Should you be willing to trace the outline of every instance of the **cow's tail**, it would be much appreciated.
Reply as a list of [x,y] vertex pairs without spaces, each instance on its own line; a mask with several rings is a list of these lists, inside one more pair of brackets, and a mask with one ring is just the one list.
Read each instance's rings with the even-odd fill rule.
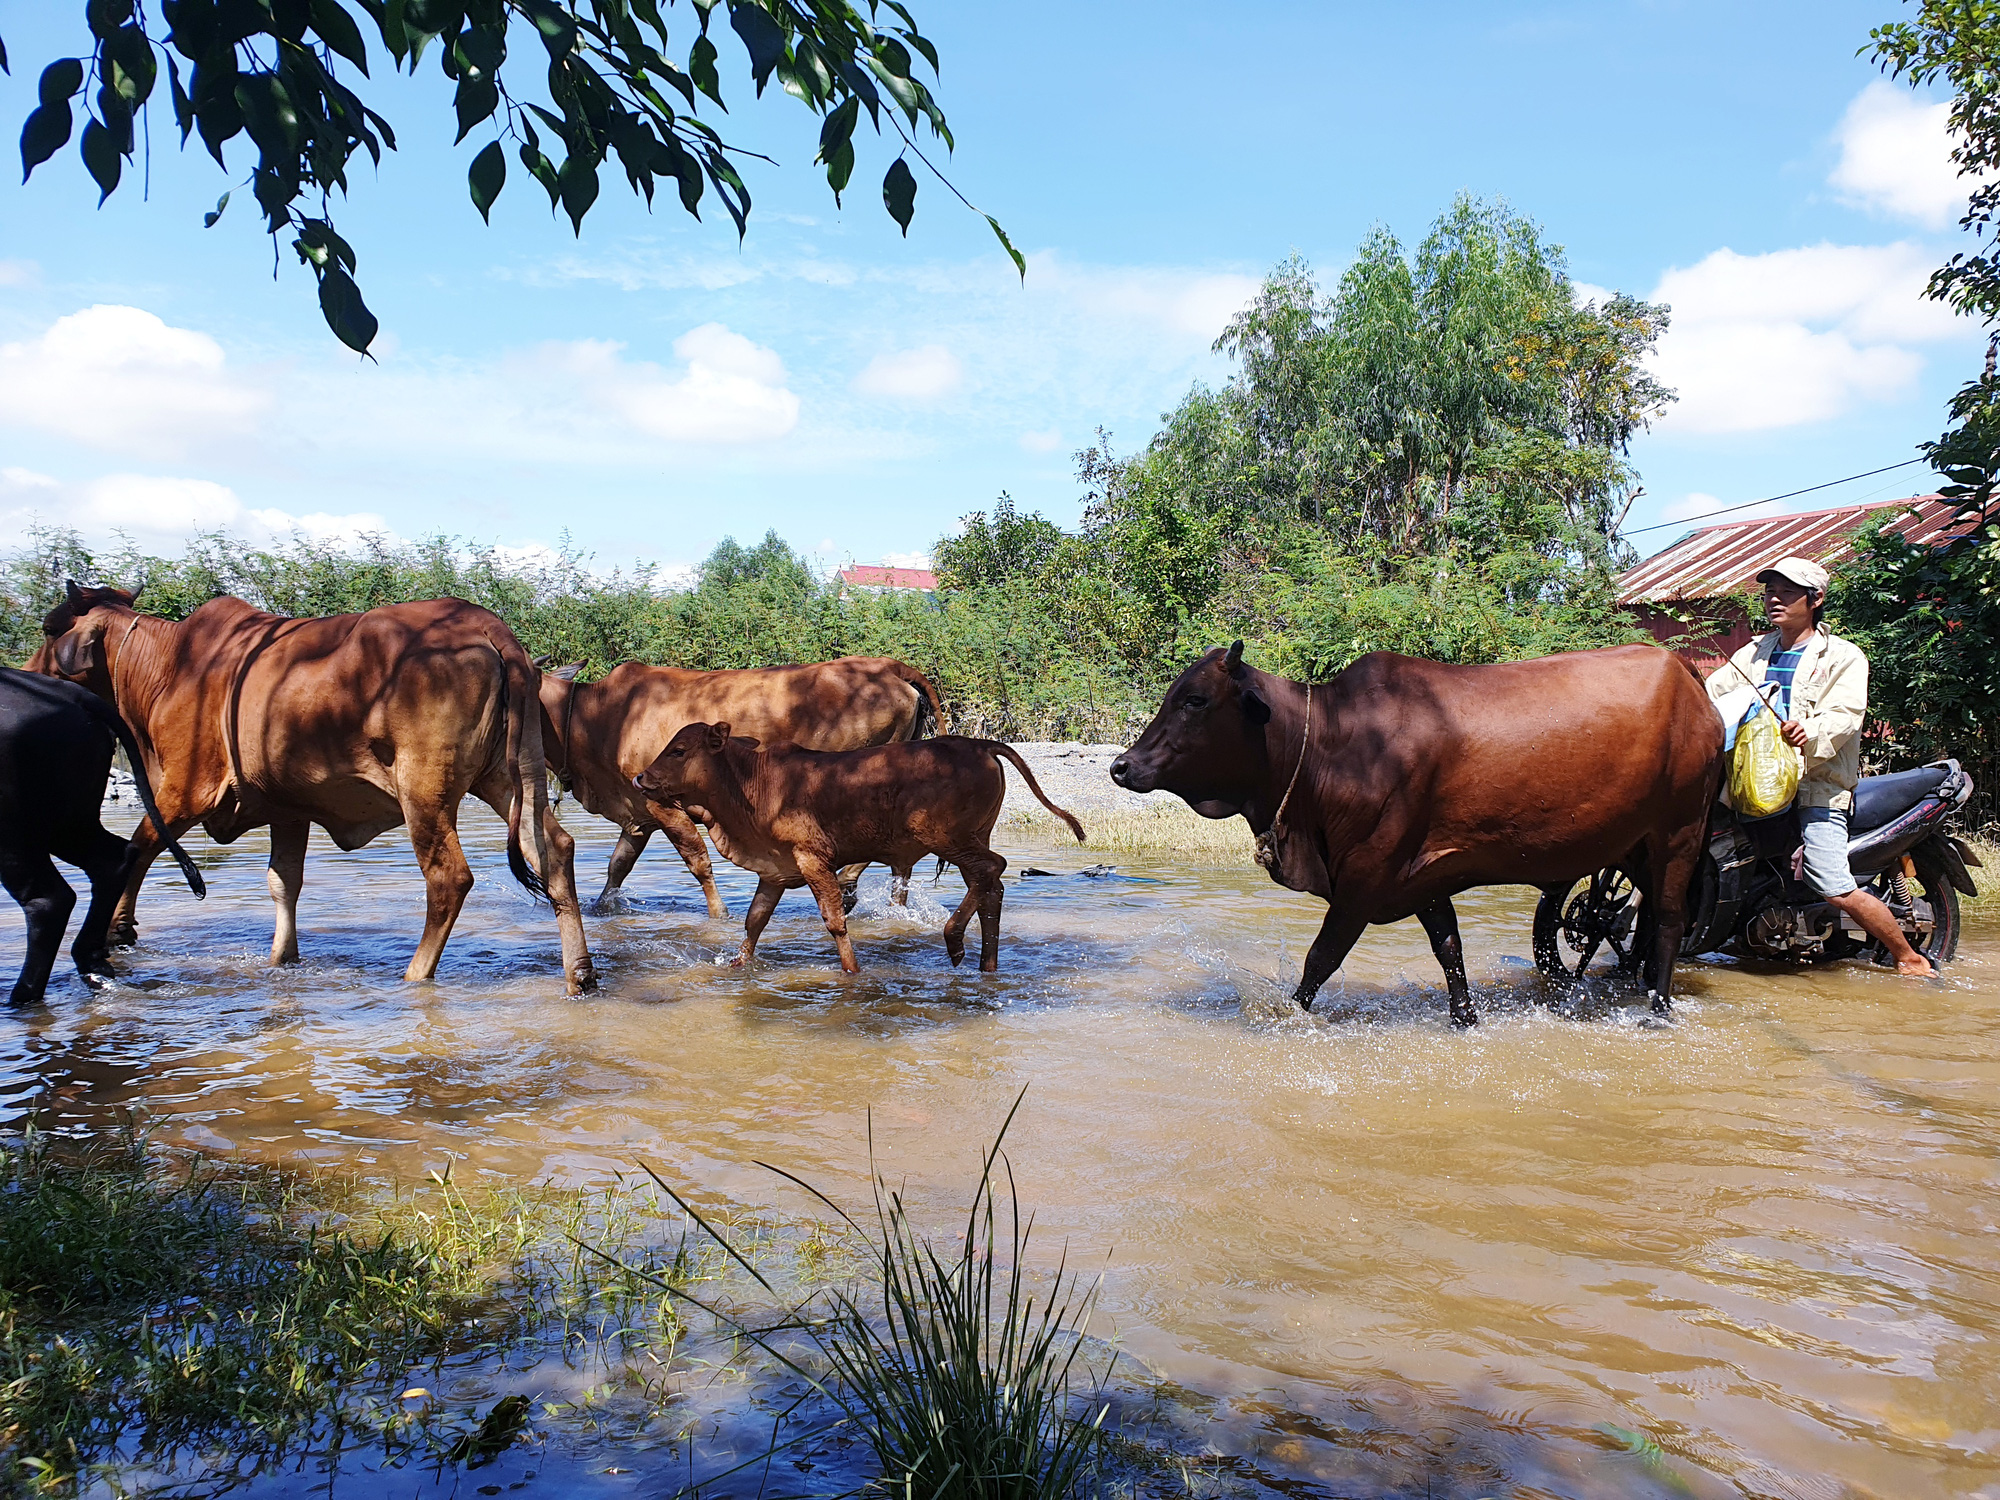
[[540,732],[541,713],[537,670],[517,642],[492,643],[503,664],[503,701],[506,720],[506,754],[511,786],[507,817],[507,857],[510,870],[521,885],[537,898],[548,898],[546,883],[525,860],[521,839],[524,809],[542,868],[546,869],[548,856],[542,827],[547,806],[547,775]]
[[1041,788],[1028,764],[1012,747],[1002,742],[989,740],[982,742],[994,753],[1012,763],[1023,777],[1026,784],[1040,802],[1066,824],[1080,843],[1086,839],[1085,829],[1074,815],[1051,802]]
[[206,897],[206,885],[203,876],[183,847],[168,833],[166,824],[156,804],[141,751],[120,713],[93,695],[86,700],[90,708],[111,731],[127,757],[140,801],[166,851],[170,853],[181,870],[193,894],[200,900]]
[[919,699],[910,738],[915,739],[937,734],[942,731],[943,721],[941,702],[933,685],[927,677],[915,668],[899,660],[891,660],[891,670],[918,691]]

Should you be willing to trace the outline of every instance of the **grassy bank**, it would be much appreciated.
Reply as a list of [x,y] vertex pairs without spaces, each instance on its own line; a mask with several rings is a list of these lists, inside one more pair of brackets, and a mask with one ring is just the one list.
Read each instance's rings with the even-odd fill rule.
[[1095,811],[1083,817],[1087,838],[1079,845],[1068,828],[1040,808],[1009,814],[995,831],[1003,839],[1046,846],[1057,850],[1129,857],[1169,857],[1182,864],[1218,867],[1253,865],[1253,837],[1242,818],[1211,820],[1200,817],[1178,800],[1128,812]]
[[596,1470],[632,1472],[645,1456],[711,1486],[780,1455],[841,1493],[894,1476],[944,1500],[1063,1500],[1093,1478],[1092,1493],[1149,1494],[1186,1467],[1140,1443],[1104,1448],[1083,1404],[1110,1357],[1083,1353],[1092,1292],[1072,1277],[1029,1270],[1025,1218],[988,1161],[960,1235],[925,1236],[883,1183],[871,1226],[814,1194],[807,1218],[781,1223],[692,1206],[657,1178],[638,1177],[605,1193],[461,1187],[446,1177],[401,1191],[323,1170],[288,1170],[158,1150],[132,1132],[87,1146],[30,1135],[0,1145],[0,1494],[221,1493],[282,1471],[479,1469],[527,1442]]

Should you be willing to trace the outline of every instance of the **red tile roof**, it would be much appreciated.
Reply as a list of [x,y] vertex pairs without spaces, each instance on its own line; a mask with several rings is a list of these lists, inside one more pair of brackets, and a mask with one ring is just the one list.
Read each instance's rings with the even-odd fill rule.
[[935,574],[930,570],[869,565],[856,565],[838,571],[838,579],[843,584],[857,587],[887,589],[902,589],[934,592],[938,586]]
[[1886,510],[1900,509],[1907,513],[1891,524],[1893,530],[1915,541],[1938,541],[1952,530],[1953,505],[1933,494],[1715,525],[1696,530],[1629,570],[1619,580],[1618,602],[1624,605],[1718,598],[1738,593],[1754,584],[1756,572],[1782,556],[1806,556],[1831,567],[1852,557],[1851,534],[1864,522]]

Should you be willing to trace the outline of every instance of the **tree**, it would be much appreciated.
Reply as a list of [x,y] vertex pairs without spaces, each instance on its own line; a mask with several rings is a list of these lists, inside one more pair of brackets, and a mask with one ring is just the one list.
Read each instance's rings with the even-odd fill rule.
[[[46,64],[19,140],[25,179],[71,141],[79,95],[86,117],[76,147],[104,202],[119,186],[163,65],[183,148],[195,133],[225,173],[227,144],[246,135],[258,154],[248,181],[271,236],[289,235],[298,260],[313,269],[322,315],[343,344],[365,354],[379,327],[354,281],[358,255],[333,225],[333,196],[347,194],[349,165],[360,150],[378,166],[397,141],[390,123],[351,87],[353,74],[369,77],[371,34],[395,66],[415,75],[427,50],[452,85],[457,142],[478,130],[492,133],[467,170],[470,200],[484,218],[507,183],[508,147],[578,232],[600,191],[599,173],[611,157],[650,207],[657,185],[670,183],[682,207],[696,218],[708,191],[745,235],[752,200],[737,165],[753,153],[731,146],[701,114],[710,105],[724,110],[719,53],[710,26],[719,8],[745,50],[757,97],[772,80],[822,119],[817,158],[838,204],[855,168],[854,137],[864,111],[872,128],[901,142],[881,184],[885,209],[907,234],[918,185],[906,158],[913,155],[956,195],[917,145],[923,128],[951,149],[952,136],[932,90],[915,76],[919,57],[936,75],[937,51],[899,0],[868,0],[866,17],[851,0],[689,0],[691,24],[671,38],[660,0],[158,0],[165,33],[157,35],[146,0],[84,0],[94,51]],[[538,52],[548,64],[530,96],[523,56]],[[1026,263],[990,214],[986,220],[1023,276]],[[231,201],[226,191],[203,222],[212,227]],[[878,30],[879,6],[891,12],[891,23]]]

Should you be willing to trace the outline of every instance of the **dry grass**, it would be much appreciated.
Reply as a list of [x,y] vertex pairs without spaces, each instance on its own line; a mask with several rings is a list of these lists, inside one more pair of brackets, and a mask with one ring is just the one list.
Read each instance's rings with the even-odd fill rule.
[[1964,898],[1963,909],[1983,913],[2000,911],[2000,844],[1990,839],[1960,835],[1961,839],[1980,859],[1983,867],[1971,867],[1968,872],[1981,893],[1977,898]]
[[1245,867],[1253,864],[1253,838],[1243,819],[1206,820],[1179,802],[1162,802],[1139,811],[1096,811],[1079,814],[1088,836],[1081,846],[1058,820],[1039,810],[1012,813],[1003,820],[996,831],[1005,838],[1064,849],[1123,856],[1172,856],[1184,864]]

